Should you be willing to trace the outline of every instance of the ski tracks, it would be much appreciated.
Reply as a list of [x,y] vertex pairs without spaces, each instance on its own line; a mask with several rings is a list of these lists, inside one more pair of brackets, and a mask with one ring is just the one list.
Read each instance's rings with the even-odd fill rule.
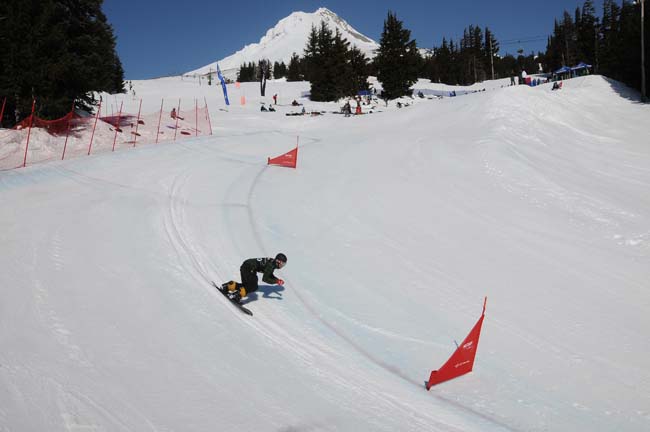
[[[319,343],[314,341],[313,337],[301,331],[287,331],[293,327],[275,315],[265,315],[263,309],[256,311],[256,316],[262,319],[250,319],[224,303],[231,312],[253,329],[269,345],[282,346],[284,351],[296,362],[310,368],[316,379],[334,383],[354,394],[372,383],[350,381],[344,378],[349,367],[337,352],[333,350],[323,341]],[[186,213],[188,202],[184,193],[191,179],[190,172],[182,172],[175,175],[169,187],[168,204],[164,220],[165,233],[177,255],[183,269],[198,282],[210,288],[211,273],[221,280],[228,271],[219,267],[218,263],[226,261],[228,257],[221,255],[209,258],[200,246],[201,242],[193,238],[187,224]],[[395,366],[387,364],[379,358],[361,348],[357,343],[317,312],[304,297],[299,289],[294,288],[293,292],[298,300],[314,318],[335,333],[339,338],[374,365],[417,387],[422,387],[421,383],[413,380]],[[256,174],[249,185],[246,204],[249,231],[258,249],[268,254],[257,224],[253,202],[254,193],[260,179],[267,171],[265,164]],[[505,430],[513,430],[511,426],[502,423],[494,418],[441,396],[435,396],[438,400],[462,411],[470,413],[484,421],[501,426]],[[435,424],[437,430],[456,431],[460,429],[450,424],[444,423],[429,416],[419,419],[423,426]],[[333,370],[313,367],[319,357],[319,362],[328,359]],[[377,395],[377,404],[397,403],[384,395]],[[239,236],[236,227],[229,231],[235,237]],[[231,184],[229,190],[242,185]]]

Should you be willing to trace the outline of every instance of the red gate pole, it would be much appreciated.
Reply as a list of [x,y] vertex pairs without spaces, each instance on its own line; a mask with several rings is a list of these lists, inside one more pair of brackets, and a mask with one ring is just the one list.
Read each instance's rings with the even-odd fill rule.
[[123,104],[123,99],[121,102],[120,109],[118,113],[117,123],[115,127],[116,127],[115,131],[114,140],[112,148],[113,153],[114,152],[118,130],[122,130],[120,128],[120,123],[122,110]]
[[176,139],[178,124],[178,119],[180,115],[180,107],[181,99],[179,98],[178,108],[177,110],[175,127],[174,142]]
[[6,101],[6,97],[4,97],[2,107],[0,111],[0,128],[2,124],[2,121],[4,113]]
[[135,132],[134,141],[133,147],[137,146],[136,145],[138,133],[138,129],[141,111],[142,99],[141,97],[139,105],[139,109],[136,124],[136,128]]
[[67,126],[65,144],[64,142],[64,147],[61,160],[64,160],[66,150],[67,146],[68,136],[69,138],[70,123],[74,115],[74,107],[75,103],[73,99],[72,107],[71,108],[71,112],[70,112]]
[[156,139],[156,144],[158,143],[159,139],[159,133],[161,120],[163,107],[164,102],[164,98],[162,99],[161,100],[161,107],[159,116],[159,120],[158,125]]
[[206,116],[209,124],[210,130],[210,135],[212,135],[212,129],[211,124],[208,107],[207,103],[207,99],[204,97],[205,104],[206,110]]
[[33,101],[31,113],[30,118],[29,127],[26,145],[23,167],[26,167],[26,160],[27,156],[28,148],[31,132],[35,107],[35,99],[33,99]]
[[198,101],[195,97],[195,136],[198,136]]
[[101,111],[101,106],[102,102],[100,101],[96,115],[92,133],[90,141],[87,155],[90,155],[96,126],[100,111]]

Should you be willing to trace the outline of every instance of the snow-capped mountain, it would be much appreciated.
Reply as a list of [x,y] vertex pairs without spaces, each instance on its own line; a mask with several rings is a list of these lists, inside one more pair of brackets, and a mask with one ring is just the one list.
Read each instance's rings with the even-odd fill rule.
[[334,31],[338,29],[343,37],[369,57],[374,57],[374,51],[379,47],[378,43],[357,31],[338,15],[326,8],[320,8],[313,13],[295,12],[281,20],[262,37],[258,43],[249,44],[242,49],[227,57],[187,73],[186,75],[204,74],[215,71],[218,63],[224,75],[233,79],[242,63],[255,62],[262,59],[268,59],[273,62],[278,61],[284,61],[287,65],[293,53],[302,54],[310,32],[313,26],[319,27],[322,20]]

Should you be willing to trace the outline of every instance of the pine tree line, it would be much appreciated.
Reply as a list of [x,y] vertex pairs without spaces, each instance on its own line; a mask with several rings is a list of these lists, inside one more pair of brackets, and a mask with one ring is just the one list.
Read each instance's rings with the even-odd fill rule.
[[242,82],[255,82],[260,81],[263,67],[262,61],[268,62],[269,68],[267,72],[266,78],[269,79],[272,77],[276,79],[286,77],[288,72],[288,68],[284,62],[275,61],[272,67],[270,66],[270,62],[267,58],[266,60],[261,60],[256,63],[254,62],[250,62],[241,64],[237,75],[237,81]]
[[514,56],[510,54],[499,56],[500,44],[496,37],[488,27],[482,29],[478,26],[471,25],[464,30],[462,39],[456,43],[451,39],[443,38],[441,45],[432,49],[423,59],[423,66],[419,76],[437,82],[450,84],[467,85],[488,80],[516,76],[522,71],[537,72],[542,53]]
[[[597,18],[593,0],[586,0],[581,8],[577,7],[573,15],[565,10],[561,21],[555,21],[553,33],[548,39],[546,55],[546,66],[552,71],[564,66],[572,66],[581,61],[593,65],[595,72],[620,81],[637,89],[641,88],[641,45],[640,4],[624,0],[620,6],[615,0],[603,0],[603,18]],[[650,25],[645,23],[645,51],[646,63],[650,57]],[[650,74],[646,69],[646,75]]]
[[[415,40],[410,40],[410,33],[392,12],[388,12],[377,54],[373,61],[368,61],[358,49],[349,47],[349,43],[337,31],[333,32],[322,22],[320,28],[312,28],[302,57],[294,53],[286,69],[287,81],[310,80],[313,100],[334,100],[345,95],[354,95],[359,90],[367,88],[367,76],[376,75],[382,84],[386,97],[393,98],[409,94],[409,87],[419,78],[450,84],[468,85],[486,80],[517,76],[523,71],[530,73],[551,72],[565,65],[572,66],[582,61],[594,65],[594,71],[640,89],[640,4],[624,0],[620,6],[615,0],[603,0],[603,16],[600,20],[596,15],[593,0],[586,0],[581,8],[577,8],[573,16],[565,10],[562,20],[555,21],[553,33],[548,39],[546,52],[524,54],[522,49],[516,57],[510,54],[499,55],[500,43],[489,28],[471,25],[465,29],[459,41],[443,38],[441,45],[433,48],[424,57],[419,54]],[[650,60],[650,23],[645,28],[645,56]]]
[[36,98],[36,113],[39,117],[51,119],[61,117],[70,111],[74,99],[76,108],[92,111],[97,102],[92,93],[103,91],[114,93],[123,91],[124,72],[115,48],[116,44],[112,29],[101,9],[102,0],[3,0],[0,5],[0,98],[8,98],[2,125],[8,128],[31,113],[32,100]]

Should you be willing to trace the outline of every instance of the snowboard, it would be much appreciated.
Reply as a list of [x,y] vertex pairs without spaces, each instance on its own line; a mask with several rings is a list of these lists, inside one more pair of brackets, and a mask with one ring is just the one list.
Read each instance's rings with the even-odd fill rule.
[[232,304],[238,308],[239,310],[248,315],[253,316],[253,314],[250,310],[239,303],[233,301],[228,297],[224,288],[222,284],[222,286],[217,285],[214,281],[212,281],[212,285]]

